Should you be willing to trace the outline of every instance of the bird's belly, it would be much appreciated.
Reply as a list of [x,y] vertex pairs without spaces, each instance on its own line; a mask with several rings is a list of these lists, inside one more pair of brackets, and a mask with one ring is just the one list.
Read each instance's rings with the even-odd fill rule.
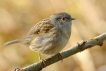
[[49,49],[45,50],[43,54],[45,54],[50,55],[59,53],[66,45],[68,41],[66,40],[59,40],[62,41],[57,44],[53,44],[54,46],[52,48],[52,45]]
[[68,39],[61,36],[58,36],[60,37],[53,35],[55,36],[51,35],[53,36],[44,36],[43,34],[43,37],[37,37],[34,39],[29,47],[33,50],[38,52],[42,54],[50,55],[55,54],[60,52],[58,51],[60,51],[64,48],[68,41]]

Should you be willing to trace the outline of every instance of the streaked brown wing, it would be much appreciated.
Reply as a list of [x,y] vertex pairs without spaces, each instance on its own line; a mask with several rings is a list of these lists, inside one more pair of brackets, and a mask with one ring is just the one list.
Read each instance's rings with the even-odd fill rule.
[[48,19],[45,19],[36,24],[34,27],[33,26],[27,36],[30,35],[36,35],[48,33],[48,32],[53,30],[54,29],[55,29],[54,25],[50,23],[52,22],[47,18]]

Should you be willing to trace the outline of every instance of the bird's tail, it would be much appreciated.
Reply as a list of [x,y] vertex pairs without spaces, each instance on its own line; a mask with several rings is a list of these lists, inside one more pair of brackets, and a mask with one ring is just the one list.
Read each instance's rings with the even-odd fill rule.
[[23,44],[27,46],[29,46],[29,45],[31,41],[31,37],[33,36],[28,36],[26,37],[14,40],[4,43],[4,46],[10,45],[15,43],[19,43]]
[[15,39],[17,40],[13,40],[5,43],[4,44],[3,46],[7,46],[15,43],[19,43],[20,41],[20,39]]

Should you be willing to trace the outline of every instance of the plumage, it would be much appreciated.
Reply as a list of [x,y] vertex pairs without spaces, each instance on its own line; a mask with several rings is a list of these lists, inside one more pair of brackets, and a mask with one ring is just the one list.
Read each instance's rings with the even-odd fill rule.
[[59,53],[60,49],[61,51],[63,47],[64,48],[68,41],[70,37],[71,33],[71,20],[74,20],[68,13],[64,12],[61,12],[54,14],[48,18],[44,19],[33,26],[27,35],[23,38],[14,40],[6,43],[5,45],[8,45],[13,43],[17,43],[19,42],[23,44],[28,46],[31,49],[38,52],[39,53],[49,55]]

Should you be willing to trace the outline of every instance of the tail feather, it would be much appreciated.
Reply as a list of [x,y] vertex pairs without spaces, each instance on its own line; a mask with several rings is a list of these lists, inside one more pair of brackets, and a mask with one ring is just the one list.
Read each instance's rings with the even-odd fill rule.
[[18,40],[14,40],[4,43],[4,46],[10,45],[15,43],[19,43],[21,41],[17,39]]
[[29,36],[19,39],[14,40],[4,43],[4,46],[10,45],[15,43],[19,43],[29,46],[29,45],[31,41],[32,36]]

